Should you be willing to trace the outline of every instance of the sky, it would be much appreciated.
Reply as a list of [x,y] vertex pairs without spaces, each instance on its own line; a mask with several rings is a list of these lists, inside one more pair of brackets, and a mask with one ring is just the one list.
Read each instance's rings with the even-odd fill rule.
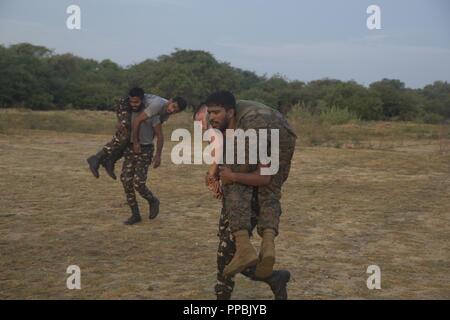
[[[109,59],[125,66],[173,52],[175,48],[209,51],[220,61],[229,63],[233,66],[267,75],[280,74],[290,80],[310,81],[328,77],[345,81],[354,80],[365,85],[386,78],[401,79],[408,87],[418,88],[438,80],[450,81],[450,0],[277,0],[56,0],[0,0],[0,43],[4,45],[26,42],[51,48],[57,53],[70,52],[79,56],[98,60]],[[78,5],[81,10],[81,30],[70,30],[65,26],[69,14],[65,12],[69,5]],[[369,5],[378,5],[381,10],[381,30],[369,30],[365,22],[370,15],[366,11]]]

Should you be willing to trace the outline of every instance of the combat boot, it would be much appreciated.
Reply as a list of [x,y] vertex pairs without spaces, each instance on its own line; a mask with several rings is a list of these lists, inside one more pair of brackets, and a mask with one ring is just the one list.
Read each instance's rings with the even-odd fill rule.
[[289,282],[290,278],[290,272],[286,270],[277,270],[272,272],[272,273],[268,278],[259,280],[268,284],[270,287],[274,295],[274,299],[277,300],[287,300],[288,297],[287,292],[287,283]]
[[231,293],[229,292],[221,292],[216,294],[217,300],[230,300],[231,298]]
[[141,217],[140,215],[138,206],[133,206],[132,208],[131,206],[132,213],[131,217],[128,220],[124,221],[124,224],[128,225],[132,225],[141,221]]
[[111,159],[111,157],[107,157],[104,162],[103,165],[105,169],[105,170],[110,177],[115,180],[117,179],[116,174],[115,176],[114,169],[115,163],[114,159]]
[[91,171],[93,175],[97,178],[99,178],[99,170],[98,172],[101,163],[106,155],[103,150],[102,150],[97,153],[97,154],[90,156],[87,160],[88,163]]
[[270,276],[272,272],[275,261],[275,242],[274,244],[275,236],[275,230],[269,228],[263,230],[263,234],[261,247],[259,256],[259,260],[255,272],[255,276],[258,278],[266,278]]
[[156,218],[159,213],[159,208],[160,202],[158,198],[154,197],[149,201],[149,207],[150,205],[149,212],[149,219],[153,219]]
[[254,265],[258,262],[258,258],[256,254],[255,250],[250,241],[249,234],[247,230],[240,230],[233,233],[234,239],[235,239],[236,251],[233,258],[229,264],[225,268],[223,273],[227,277],[231,277],[238,273],[242,272],[246,268]]

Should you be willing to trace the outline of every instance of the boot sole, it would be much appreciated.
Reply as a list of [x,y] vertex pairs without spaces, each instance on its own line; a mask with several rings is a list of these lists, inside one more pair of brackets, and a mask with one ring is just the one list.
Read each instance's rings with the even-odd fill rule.
[[270,276],[273,270],[273,269],[275,262],[275,257],[273,256],[268,256],[261,258],[261,259],[257,265],[255,272],[255,277],[260,278],[266,278]]
[[226,277],[231,277],[243,271],[247,268],[256,265],[258,262],[258,258],[256,258],[254,259],[242,266],[234,270],[229,270],[225,271],[227,268],[224,269],[224,272],[223,272]]
[[115,174],[112,174],[106,170],[105,171],[107,172],[108,176],[110,176],[113,180],[117,180],[117,178]]
[[143,220],[139,220],[132,223],[127,221],[125,221],[122,223],[125,225],[133,225],[141,222]]
[[107,165],[102,164],[102,166],[103,166],[105,170],[108,175],[109,176],[113,179],[116,180],[117,178],[114,172],[115,171],[109,171],[106,166]]
[[117,177],[116,176],[112,176],[112,175],[108,173],[108,174],[113,180],[117,180]]

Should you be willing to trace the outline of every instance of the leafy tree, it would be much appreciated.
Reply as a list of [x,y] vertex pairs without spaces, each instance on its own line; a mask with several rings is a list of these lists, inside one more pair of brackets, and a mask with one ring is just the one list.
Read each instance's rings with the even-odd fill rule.
[[384,79],[380,81],[372,83],[370,86],[371,91],[376,93],[381,97],[383,114],[385,119],[391,119],[389,118],[404,120],[411,120],[419,113],[420,109],[419,103],[415,101],[412,97],[411,91],[406,89],[404,83],[399,80]]
[[336,84],[333,89],[329,90],[324,99],[328,106],[335,106],[342,109],[346,108],[350,112],[354,113],[360,118],[364,120],[379,120],[382,114],[382,100],[376,92],[371,91],[353,81]]
[[435,81],[432,85],[428,85],[423,88],[420,92],[425,99],[424,106],[425,111],[428,113],[436,114],[446,118],[450,119],[450,83],[441,81]]
[[450,83],[438,81],[423,88],[414,90],[406,88],[402,81],[394,79],[385,79],[373,83],[367,88],[353,81],[344,82],[339,80],[326,78],[305,83],[297,80],[290,81],[278,73],[270,77],[257,75],[253,72],[233,67],[227,63],[216,60],[211,53],[200,50],[187,50],[177,49],[172,53],[143,61],[125,68],[108,59],[100,61],[78,57],[72,54],[56,54],[48,48],[27,43],[20,43],[6,47],[0,44],[0,107],[22,106],[34,109],[61,109],[65,108],[112,109],[115,99],[125,94],[131,86],[141,86],[148,92],[154,93],[168,98],[177,95],[185,96],[192,105],[196,105],[205,99],[210,92],[222,89],[231,90],[239,99],[250,99],[260,101],[285,113],[294,105],[298,105],[311,114],[354,114],[364,120],[423,120],[433,122],[446,118],[450,120]]

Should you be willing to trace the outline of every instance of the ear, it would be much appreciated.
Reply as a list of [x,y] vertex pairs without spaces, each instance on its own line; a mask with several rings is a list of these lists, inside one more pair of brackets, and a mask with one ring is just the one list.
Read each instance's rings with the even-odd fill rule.
[[226,111],[226,112],[229,119],[233,118],[235,115],[235,109],[231,108]]

